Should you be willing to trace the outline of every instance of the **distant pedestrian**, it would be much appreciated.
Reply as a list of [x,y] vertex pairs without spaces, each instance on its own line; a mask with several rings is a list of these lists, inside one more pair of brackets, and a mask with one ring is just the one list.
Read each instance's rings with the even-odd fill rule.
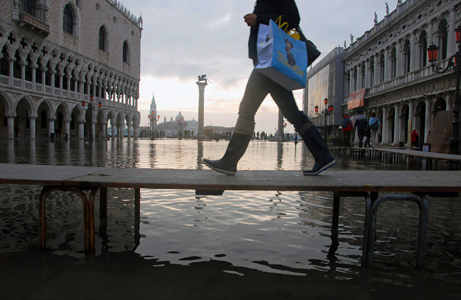
[[371,138],[372,148],[375,148],[376,146],[376,140],[379,127],[381,124],[375,112],[372,112],[371,117],[369,121],[369,125],[371,132]]
[[348,115],[349,114],[345,114],[341,123],[341,131],[342,129],[344,139],[343,144],[344,147],[350,147],[351,145],[351,134],[353,130],[353,124],[351,120]]
[[368,125],[367,119],[363,113],[364,112],[360,112],[356,119],[355,123],[355,127],[357,130],[359,141],[359,147],[362,147],[363,145],[363,139],[365,135]]
[[412,132],[411,133],[411,146],[413,147],[417,147],[415,148],[419,147],[419,135],[415,128],[414,128]]

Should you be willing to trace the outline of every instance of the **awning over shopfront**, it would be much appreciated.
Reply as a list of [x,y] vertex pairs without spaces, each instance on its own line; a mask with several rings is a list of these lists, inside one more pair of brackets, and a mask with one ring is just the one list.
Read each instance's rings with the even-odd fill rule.
[[349,110],[361,107],[364,107],[364,97],[366,89],[365,88],[350,94],[348,100],[348,108]]

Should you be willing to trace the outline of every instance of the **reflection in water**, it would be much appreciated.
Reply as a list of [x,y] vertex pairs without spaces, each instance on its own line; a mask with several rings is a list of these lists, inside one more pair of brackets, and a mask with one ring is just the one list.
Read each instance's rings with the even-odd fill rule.
[[[129,253],[151,265],[188,265],[222,263],[221,273],[228,271],[247,276],[248,270],[289,275],[304,275],[318,272],[319,276],[341,281],[385,282],[387,287],[407,287],[409,282],[414,285],[421,279],[439,287],[448,293],[461,286],[459,252],[461,245],[460,219],[455,214],[461,210],[461,199],[438,199],[430,202],[427,272],[418,273],[413,268],[416,261],[416,240],[417,208],[404,204],[397,206],[385,203],[380,211],[378,240],[376,244],[375,267],[381,271],[367,275],[360,269],[364,211],[363,198],[349,198],[341,202],[339,227],[332,231],[332,194],[319,192],[281,192],[227,191],[221,196],[199,196],[189,190],[141,190],[141,214],[138,218],[135,213],[135,194],[131,189],[109,189],[108,217],[97,221],[97,258]],[[55,139],[54,143],[38,140],[9,140],[0,144],[0,163],[26,163],[133,168],[202,169],[202,157],[220,158],[227,146],[227,141],[158,140],[92,141]],[[14,186],[0,186],[0,253],[35,251],[37,243],[37,196],[40,192],[40,187]],[[48,243],[51,253],[84,260],[81,204],[72,193],[62,192],[52,196],[48,202]],[[297,170],[312,167],[313,162],[309,152],[303,144],[253,141],[238,166],[242,170]],[[337,157],[337,169],[365,169],[380,170],[396,168],[379,162],[362,161],[346,157]],[[456,288],[449,290],[440,287],[448,283]],[[384,291],[381,285],[374,289]]]

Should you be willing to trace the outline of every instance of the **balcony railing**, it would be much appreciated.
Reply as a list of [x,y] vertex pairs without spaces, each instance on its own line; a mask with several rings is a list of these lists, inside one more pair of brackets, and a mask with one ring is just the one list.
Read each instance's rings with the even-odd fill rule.
[[[45,85],[44,91],[44,95],[50,96],[59,96],[58,99],[70,100],[74,100],[79,102],[85,99],[89,99],[89,95],[73,91],[65,90],[51,86]],[[131,105],[119,102],[109,100],[99,97],[93,97],[93,101],[96,103],[101,102],[105,108],[114,108],[121,109],[127,111],[132,111],[136,113],[137,109],[136,105]],[[24,90],[34,91],[37,93],[42,93],[43,84],[34,83],[35,85],[30,81],[24,81]],[[10,87],[10,76],[0,75],[0,87]],[[13,78],[13,88],[22,89],[22,79]]]

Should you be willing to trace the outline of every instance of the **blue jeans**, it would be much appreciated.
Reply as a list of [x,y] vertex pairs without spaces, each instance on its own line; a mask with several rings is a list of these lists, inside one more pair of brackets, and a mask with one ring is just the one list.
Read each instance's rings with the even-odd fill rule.
[[270,94],[283,114],[286,119],[294,126],[296,131],[300,132],[306,123],[310,123],[309,118],[298,108],[292,92],[284,88],[259,72],[258,70],[253,69],[247,84],[244,95],[239,107],[238,119],[235,128],[235,132],[240,134],[253,135],[255,124],[255,115],[260,106],[267,95]]

